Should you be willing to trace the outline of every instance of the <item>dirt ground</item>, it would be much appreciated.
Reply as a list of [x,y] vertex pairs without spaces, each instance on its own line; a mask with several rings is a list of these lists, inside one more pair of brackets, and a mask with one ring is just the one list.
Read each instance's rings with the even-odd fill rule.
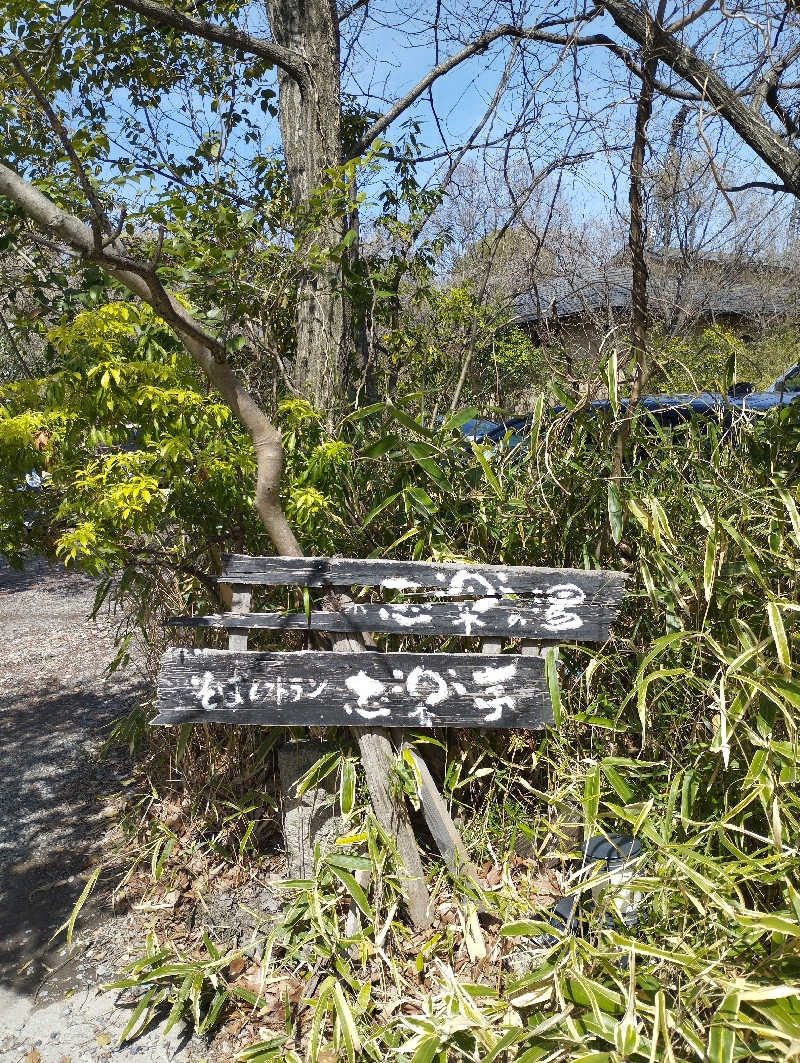
[[110,885],[101,879],[79,916],[73,948],[68,951],[63,933],[51,941],[53,933],[67,919],[86,882],[88,870],[100,859],[113,810],[113,796],[120,791],[129,765],[122,750],[98,756],[111,725],[148,693],[135,667],[106,678],[106,668],[113,655],[113,616],[87,621],[96,589],[89,578],[34,558],[21,573],[0,564],[0,890],[0,1062],[5,1063],[78,1063],[84,1061],[197,1059],[202,1049],[181,1025],[167,1041],[155,1030],[119,1049],[115,1044],[130,1012],[113,993],[99,993],[97,985],[114,977],[138,942],[133,914],[112,907]]

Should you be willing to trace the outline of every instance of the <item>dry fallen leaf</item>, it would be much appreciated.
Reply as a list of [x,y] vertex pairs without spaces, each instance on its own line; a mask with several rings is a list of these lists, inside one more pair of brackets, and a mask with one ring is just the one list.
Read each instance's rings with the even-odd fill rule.
[[39,1052],[36,1048],[32,1048],[27,1054],[25,1058],[25,1063],[40,1063],[41,1059],[41,1056]]
[[486,876],[486,881],[488,886],[496,886],[502,881],[502,869],[499,867],[495,867],[490,870]]
[[473,963],[483,958],[487,955],[486,946],[478,918],[477,912],[472,912],[466,922],[465,931],[465,942],[469,957]]

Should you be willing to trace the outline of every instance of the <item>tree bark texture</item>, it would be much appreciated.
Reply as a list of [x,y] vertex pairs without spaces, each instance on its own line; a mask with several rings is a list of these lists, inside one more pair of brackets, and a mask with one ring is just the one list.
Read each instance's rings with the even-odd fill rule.
[[316,217],[307,229],[304,224],[312,204],[312,196],[326,181],[326,171],[342,163],[340,70],[340,47],[337,10],[333,0],[266,0],[269,19],[275,42],[289,53],[303,55],[308,75],[300,81],[285,70],[279,70],[279,118],[284,154],[294,206],[299,219],[301,250],[318,260],[305,269],[297,290],[296,347],[293,383],[298,392],[309,399],[332,426],[341,407],[347,381],[346,328],[341,282],[341,265],[331,253],[340,245],[346,230],[346,213],[333,205],[329,216]]

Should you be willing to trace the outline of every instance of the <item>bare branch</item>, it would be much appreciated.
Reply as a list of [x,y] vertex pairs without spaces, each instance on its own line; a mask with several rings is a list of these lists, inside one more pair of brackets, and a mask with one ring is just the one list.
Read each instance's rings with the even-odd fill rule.
[[682,17],[674,21],[665,27],[668,32],[673,34],[678,32],[701,17],[716,6],[717,0],[705,0],[699,7],[689,12]]
[[765,181],[756,180],[733,186],[719,186],[722,193],[744,191],[752,189],[764,189],[776,193],[788,193],[792,190],[781,184]]
[[141,15],[148,20],[183,33],[204,39],[260,58],[278,67],[304,87],[309,80],[306,64],[303,55],[232,27],[224,27],[178,11],[154,0],[111,0],[114,4]]
[[94,242],[99,246],[101,229],[109,231],[111,227],[101,201],[90,181],[73,145],[64,125],[47,99],[43,94],[17,55],[12,53],[10,57],[12,64],[46,116],[58,138],[82,189],[94,213],[92,227]]
[[338,15],[338,20],[340,23],[344,21],[361,8],[367,6],[370,0],[356,0]]
[[755,114],[712,66],[653,20],[651,16],[627,0],[595,0],[598,6],[608,11],[619,29],[642,46],[652,39],[655,53],[659,59],[690,84],[712,105],[715,114],[727,122],[748,146],[773,170],[791,192],[800,197],[800,157],[759,114]]
[[[494,28],[481,35],[460,50],[433,67],[402,97],[369,127],[351,157],[364,153],[373,142],[437,80],[470,58],[487,50],[489,46],[498,40],[509,38],[532,41],[561,46],[575,45],[580,46],[601,46],[620,51],[618,45],[605,35],[579,37],[575,34],[556,34],[536,26],[527,28],[506,24]],[[591,14],[583,19],[587,21],[595,16]]]

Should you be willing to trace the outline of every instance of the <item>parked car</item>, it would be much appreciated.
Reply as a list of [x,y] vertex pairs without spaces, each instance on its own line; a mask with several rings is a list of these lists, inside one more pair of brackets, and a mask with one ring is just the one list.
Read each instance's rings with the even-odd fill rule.
[[793,365],[782,374],[765,389],[765,393],[775,393],[795,397],[800,391],[800,362]]
[[[728,428],[736,419],[749,414],[763,414],[774,408],[791,404],[800,394],[800,363],[796,363],[764,391],[757,391],[748,383],[737,384],[726,394],[719,392],[708,392],[645,396],[638,404],[638,412],[644,412],[661,427],[674,427],[693,418],[707,419],[712,418]],[[510,450],[525,443],[531,420],[530,415],[508,417],[496,422],[485,418],[472,418],[462,426],[461,431],[468,440],[488,444],[498,445],[502,443]],[[593,400],[588,408],[597,415],[611,412],[610,399]],[[554,416],[565,411],[563,405],[554,405],[550,411]],[[624,413],[630,400],[622,398],[620,408]]]

